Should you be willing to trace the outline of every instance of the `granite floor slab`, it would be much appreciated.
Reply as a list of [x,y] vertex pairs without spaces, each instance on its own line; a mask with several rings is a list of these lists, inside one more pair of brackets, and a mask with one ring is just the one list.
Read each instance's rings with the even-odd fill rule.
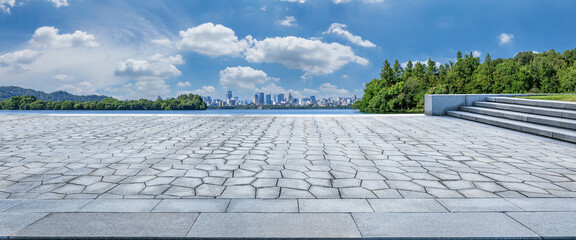
[[25,227],[48,215],[48,213],[0,213],[0,238],[6,237],[11,235]]
[[504,199],[496,198],[490,198],[488,199],[438,199],[437,201],[443,205],[447,209],[452,212],[503,212],[518,211],[522,211],[519,207],[509,202]]
[[11,213],[24,212],[28,213],[37,212],[44,212],[48,213],[55,212],[74,212],[79,210],[94,200],[90,199],[77,199],[69,200],[63,199],[61,200],[34,200],[24,201],[19,204],[10,208],[5,211]]
[[0,212],[4,212],[4,211],[9,209],[25,201],[26,200],[0,200]]
[[546,238],[576,237],[576,212],[512,212],[507,214],[514,219],[538,234]]
[[96,199],[80,209],[79,208],[79,212],[151,212],[160,202],[160,200],[148,199]]
[[30,225],[15,233],[14,236],[42,237],[92,237],[96,236],[101,237],[184,237],[196,219],[199,214],[189,213],[52,213],[46,217]]
[[226,212],[227,209],[230,203],[230,199],[163,199],[153,210],[153,212]]
[[448,210],[440,204],[434,199],[369,199],[368,201],[375,212],[447,212]]
[[[141,208],[142,203],[153,203],[147,199],[102,199],[91,212],[84,212],[84,208],[67,212],[45,212],[39,213],[37,208],[20,208],[17,213],[0,213],[0,237],[26,238],[59,237],[152,237],[156,238],[169,237],[214,238],[268,238],[407,238],[424,239],[440,237],[465,238],[494,238],[576,237],[572,227],[576,222],[576,211],[560,212],[553,208],[546,211],[533,211],[513,205],[514,199],[486,199],[297,199],[162,199],[150,213],[150,206]],[[32,200],[23,202],[46,206],[42,201],[50,203],[50,209],[59,211],[71,201],[62,200]],[[112,203],[112,209],[136,204],[129,212],[106,212],[112,210],[104,203]],[[575,199],[547,199],[543,204]],[[536,209],[537,202],[532,202],[532,208]],[[123,206],[118,203],[124,201]],[[141,232],[142,227],[147,229]]]
[[227,212],[248,213],[264,213],[268,212],[277,213],[282,213],[299,212],[298,199],[233,199],[228,207]]
[[508,198],[507,201],[521,208],[526,211],[572,211],[576,212],[576,200],[572,198]]
[[363,237],[368,238],[384,237],[387,238],[521,238],[526,239],[531,238],[538,239],[540,236],[503,213],[393,213],[353,213],[356,224],[362,233]]
[[361,236],[352,218],[349,214],[330,213],[329,214],[287,213],[207,213],[201,215],[198,219],[196,224],[190,229],[189,237],[196,237],[201,238],[205,237],[218,238],[360,238]]
[[300,199],[299,204],[300,212],[372,212],[374,211],[366,199]]

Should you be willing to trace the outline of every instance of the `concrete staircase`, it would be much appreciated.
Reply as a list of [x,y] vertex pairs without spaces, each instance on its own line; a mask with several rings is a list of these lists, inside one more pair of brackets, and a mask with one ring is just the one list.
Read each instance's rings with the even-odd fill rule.
[[506,128],[561,140],[573,143],[576,143],[576,102],[566,102],[538,100],[504,97],[487,97],[486,101],[478,102],[474,102],[472,106],[461,106],[459,111],[448,111],[447,115]]

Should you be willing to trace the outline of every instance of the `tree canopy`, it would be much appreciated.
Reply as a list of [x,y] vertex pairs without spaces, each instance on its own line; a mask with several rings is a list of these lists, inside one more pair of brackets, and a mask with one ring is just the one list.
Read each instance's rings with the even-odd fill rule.
[[386,59],[381,70],[379,79],[374,79],[366,84],[362,101],[355,102],[354,107],[368,113],[405,112],[420,112],[424,109],[424,94],[480,94],[515,93],[576,93],[576,49],[559,53],[553,50],[541,53],[529,52],[523,52],[516,54],[513,58],[492,60],[490,54],[486,55],[482,63],[479,57],[474,57],[472,53],[464,55],[458,51],[456,63],[439,64],[430,59],[425,63],[408,61],[404,69],[396,59],[393,65]]

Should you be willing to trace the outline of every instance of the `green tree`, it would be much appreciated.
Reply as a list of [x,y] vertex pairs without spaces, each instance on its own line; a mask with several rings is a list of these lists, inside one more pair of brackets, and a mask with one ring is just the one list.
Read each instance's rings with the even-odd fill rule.
[[385,87],[387,87],[393,85],[396,79],[396,75],[388,60],[385,60],[384,64],[381,70],[380,76],[380,80],[382,80]]
[[493,60],[489,54],[486,55],[483,63],[471,53],[466,55],[458,51],[456,63],[450,61],[436,68],[436,63],[430,58],[426,64],[408,61],[406,68],[402,70],[397,60],[392,68],[386,59],[381,72],[380,79],[374,79],[366,84],[365,93],[360,103],[355,104],[363,112],[398,112],[417,111],[423,108],[423,99],[425,94],[472,93],[485,93],[572,92],[576,92],[576,49],[566,51],[561,54],[553,50],[541,53],[527,52],[522,52],[509,59],[498,58]]
[[190,94],[186,95],[182,95],[175,99],[174,98],[165,100],[159,99],[152,101],[144,99],[137,100],[123,101],[110,98],[106,98],[100,101],[96,101],[84,102],[67,100],[65,101],[44,101],[38,100],[33,96],[14,96],[7,100],[0,101],[0,109],[9,110],[95,110],[204,110],[207,108],[206,104],[199,95]]
[[413,69],[413,64],[411,60],[407,62],[407,65],[405,69],[404,70],[404,74],[403,74],[405,78],[410,77],[411,75],[411,73]]
[[45,110],[46,108],[45,103],[42,101],[38,100],[33,102],[29,105],[29,109],[32,110]]
[[558,92],[559,83],[558,79],[556,75],[556,70],[551,66],[549,62],[545,60],[540,65],[539,71],[540,75],[539,75],[541,83],[541,87],[540,89],[544,92],[549,93],[553,93]]
[[576,93],[576,63],[572,68],[568,69],[570,70],[560,78],[560,87],[562,91],[562,92],[569,93]]

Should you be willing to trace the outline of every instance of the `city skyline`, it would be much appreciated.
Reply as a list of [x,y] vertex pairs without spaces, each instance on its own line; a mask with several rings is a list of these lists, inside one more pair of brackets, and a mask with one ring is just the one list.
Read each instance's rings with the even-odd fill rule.
[[291,106],[295,105],[304,106],[350,106],[357,100],[362,100],[355,95],[348,97],[330,97],[317,99],[316,96],[312,95],[305,97],[294,97],[290,91],[286,96],[284,93],[274,93],[270,92],[266,94],[263,92],[256,92],[251,100],[249,99],[242,99],[238,96],[234,96],[232,90],[228,89],[223,99],[211,96],[202,96],[202,99],[210,106],[228,106],[251,105],[284,105]]

